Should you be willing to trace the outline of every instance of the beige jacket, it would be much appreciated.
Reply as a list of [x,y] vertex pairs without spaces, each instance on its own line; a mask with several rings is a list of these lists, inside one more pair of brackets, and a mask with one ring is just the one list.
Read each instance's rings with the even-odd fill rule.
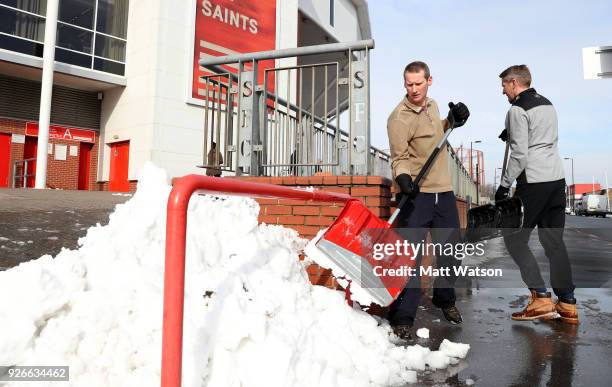
[[[387,126],[392,164],[393,178],[403,173],[410,174],[414,180],[425,162],[442,138],[448,125],[446,119],[441,120],[438,106],[433,99],[428,98],[425,107],[415,106],[405,97],[389,116]],[[448,162],[448,153],[445,145],[420,184],[420,192],[437,193],[452,191]]]

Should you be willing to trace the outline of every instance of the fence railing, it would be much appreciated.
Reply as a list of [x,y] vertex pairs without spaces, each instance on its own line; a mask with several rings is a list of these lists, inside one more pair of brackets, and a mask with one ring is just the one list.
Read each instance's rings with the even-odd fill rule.
[[456,196],[467,201],[469,205],[475,202],[477,196],[476,193],[477,186],[462,162],[451,146],[447,145],[449,157],[448,157],[450,176],[451,174],[451,182],[453,190]]
[[[200,65],[213,72],[200,78],[200,94],[204,96],[205,116],[203,154],[203,167],[232,171],[241,174],[276,176],[285,174],[310,175],[320,172],[363,175],[371,174],[375,168],[381,171],[389,169],[380,167],[389,161],[388,155],[370,146],[369,81],[369,50],[375,46],[372,39],[349,43],[339,43],[201,59]],[[270,59],[295,58],[296,66],[269,67]],[[325,54],[328,60],[317,63],[308,63],[308,56]],[[347,128],[341,128],[343,120]]]

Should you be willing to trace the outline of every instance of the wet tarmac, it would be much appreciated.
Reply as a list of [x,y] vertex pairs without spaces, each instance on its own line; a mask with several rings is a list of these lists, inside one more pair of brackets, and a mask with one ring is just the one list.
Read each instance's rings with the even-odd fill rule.
[[[572,262],[587,274],[589,269],[593,275],[585,279],[590,287],[577,289],[576,294],[581,323],[578,327],[554,321],[546,322],[513,322],[509,316],[527,303],[528,293],[521,285],[519,271],[498,245],[500,255],[485,264],[504,268],[504,284],[491,287],[483,280],[457,289],[458,298],[457,305],[462,312],[465,323],[458,326],[448,325],[440,311],[424,297],[414,328],[427,327],[430,331],[430,339],[418,339],[413,342],[436,350],[443,339],[470,344],[471,348],[467,358],[456,365],[441,371],[427,371],[418,373],[418,382],[408,386],[612,386],[612,366],[612,290],[610,286],[608,267],[612,267],[612,248],[593,248],[592,255],[597,258]],[[108,216],[116,204],[129,200],[129,196],[98,192],[18,190],[0,190],[0,271],[45,254],[55,255],[63,248],[76,248],[79,240],[91,225],[108,223]],[[568,232],[565,239],[569,249],[582,251],[592,245],[587,242],[609,243],[609,233],[603,229],[612,226],[612,219],[591,219],[568,217],[568,225],[600,230],[588,233]],[[537,256],[542,254],[536,238],[531,240]],[[540,256],[543,275],[548,271],[546,259]]]
[[489,288],[485,289],[459,289],[457,306],[462,311],[464,323],[457,326],[448,324],[440,311],[424,299],[417,316],[415,328],[425,327],[430,330],[430,339],[418,339],[413,342],[434,349],[438,348],[443,339],[470,344],[471,348],[467,358],[456,365],[442,371],[432,372],[428,371],[419,373],[417,386],[555,386],[609,386],[612,373],[609,362],[612,357],[612,289],[577,289],[576,294],[581,323],[577,326],[554,321],[544,322],[515,322],[510,319],[510,315],[526,305],[528,298],[526,289]]

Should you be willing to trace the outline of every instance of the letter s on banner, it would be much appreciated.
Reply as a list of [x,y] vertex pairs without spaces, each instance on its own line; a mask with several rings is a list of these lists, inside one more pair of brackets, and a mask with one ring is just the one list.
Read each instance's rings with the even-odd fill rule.
[[205,16],[210,17],[212,14],[212,8],[211,10],[212,5],[210,1],[208,0],[203,0],[202,3],[202,12]]
[[364,87],[364,85],[365,85],[363,76],[364,72],[362,71],[356,71],[354,77],[355,79],[354,86],[356,89],[360,89]]

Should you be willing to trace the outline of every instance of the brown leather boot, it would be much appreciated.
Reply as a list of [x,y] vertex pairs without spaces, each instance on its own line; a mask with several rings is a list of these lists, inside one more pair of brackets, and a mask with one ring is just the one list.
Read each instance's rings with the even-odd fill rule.
[[542,293],[536,293],[535,291],[531,291],[531,295],[530,300],[527,306],[523,311],[512,313],[512,320],[523,321],[529,321],[539,319],[549,319],[559,317],[555,309],[555,305],[552,301],[551,294],[550,292]]
[[565,302],[560,300],[559,299],[555,305],[556,312],[560,315],[560,320],[565,323],[572,324],[579,324],[579,321],[575,298],[572,303]]

